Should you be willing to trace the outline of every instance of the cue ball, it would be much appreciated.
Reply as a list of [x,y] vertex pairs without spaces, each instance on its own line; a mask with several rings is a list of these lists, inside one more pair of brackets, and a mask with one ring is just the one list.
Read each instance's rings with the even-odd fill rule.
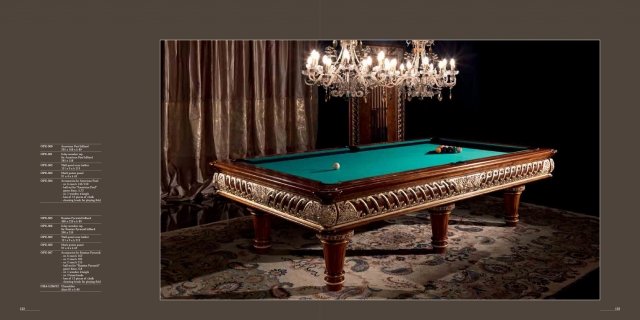
[[340,169],[340,165],[337,161],[336,163],[334,163],[332,167],[334,167],[332,168],[336,170]]

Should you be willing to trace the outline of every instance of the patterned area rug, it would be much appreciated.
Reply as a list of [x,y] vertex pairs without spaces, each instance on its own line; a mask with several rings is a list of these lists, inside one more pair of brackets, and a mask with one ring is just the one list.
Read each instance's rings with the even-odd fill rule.
[[516,228],[504,227],[501,198],[481,197],[458,204],[450,219],[448,252],[444,255],[430,253],[431,230],[428,213],[420,212],[379,222],[357,230],[349,245],[345,265],[346,278],[344,290],[329,293],[324,286],[324,264],[320,243],[313,232],[280,219],[272,219],[272,251],[259,256],[250,250],[253,232],[250,216],[163,233],[161,237],[161,298],[166,299],[297,299],[301,300],[362,299],[520,299],[548,297],[599,266],[599,219],[589,216],[522,203],[519,224]]

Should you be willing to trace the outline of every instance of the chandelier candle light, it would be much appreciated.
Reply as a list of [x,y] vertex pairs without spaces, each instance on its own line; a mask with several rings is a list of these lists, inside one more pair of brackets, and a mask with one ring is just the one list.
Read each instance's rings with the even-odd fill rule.
[[341,51],[338,55],[335,48],[336,40],[333,46],[327,47],[320,63],[320,54],[314,49],[307,59],[306,70],[302,70],[307,85],[317,85],[322,86],[327,90],[328,96],[339,97],[365,97],[370,89],[375,87],[390,88],[398,87],[408,101],[415,97],[422,99],[426,97],[431,98],[435,96],[442,100],[442,90],[448,87],[451,99],[451,90],[456,84],[456,76],[459,72],[456,68],[454,59],[439,60],[436,54],[432,52],[433,40],[414,40],[407,42],[413,44],[413,50],[411,54],[405,53],[406,62],[399,65],[397,59],[385,57],[384,51],[380,51],[377,56],[377,63],[374,67],[369,47],[362,48],[362,42],[357,40],[340,40]]

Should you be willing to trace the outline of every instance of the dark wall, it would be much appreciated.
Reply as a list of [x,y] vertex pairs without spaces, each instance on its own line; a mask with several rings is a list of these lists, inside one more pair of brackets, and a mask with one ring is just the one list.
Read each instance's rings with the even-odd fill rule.
[[[553,178],[529,184],[523,195],[523,201],[595,215],[599,215],[599,41],[436,41],[434,49],[442,58],[455,57],[460,73],[457,86],[453,89],[453,99],[449,100],[447,92],[443,101],[429,99],[409,101],[406,106],[406,138],[445,137],[540,147],[549,147],[559,150],[555,158],[556,167]],[[348,141],[347,100],[331,98],[327,104],[322,96],[319,111],[318,147],[345,146]]]
[[317,149],[340,147],[349,145],[349,123],[348,102],[347,98],[340,98],[332,97],[326,100],[325,89],[321,87],[318,90],[318,95],[320,100],[318,108],[318,128],[316,144]]

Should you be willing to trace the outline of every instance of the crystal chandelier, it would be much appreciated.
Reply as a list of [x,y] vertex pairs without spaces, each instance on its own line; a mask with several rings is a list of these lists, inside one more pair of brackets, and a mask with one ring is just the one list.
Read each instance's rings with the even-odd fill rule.
[[451,90],[456,84],[456,76],[459,72],[456,68],[455,61],[452,57],[448,62],[447,59],[439,60],[437,55],[432,50],[433,40],[412,40],[413,50],[411,54],[406,54],[406,63],[401,64],[398,76],[395,79],[395,85],[399,87],[408,100],[416,97],[422,99],[426,97],[430,98],[437,96],[438,100],[442,100],[442,89],[449,88],[449,98],[452,98]]
[[405,58],[406,62],[398,66],[396,59],[390,60],[384,57],[384,52],[378,53],[378,65],[372,68],[371,75],[373,82],[382,87],[388,88],[399,87],[403,95],[409,100],[416,97],[422,99],[426,97],[430,98],[437,96],[439,100],[442,100],[442,90],[448,87],[451,99],[451,88],[456,85],[456,76],[459,72],[455,67],[455,59],[450,59],[438,60],[438,56],[432,51],[433,40],[413,40],[407,42],[413,44],[413,49],[412,53],[405,53]]
[[307,59],[306,69],[302,71],[307,85],[317,85],[322,86],[327,90],[328,96],[339,97],[365,97],[370,89],[375,87],[390,88],[398,87],[408,101],[415,97],[422,99],[426,97],[431,98],[435,96],[442,101],[442,90],[448,88],[451,99],[451,88],[456,85],[456,76],[459,72],[456,68],[454,59],[438,60],[438,56],[432,51],[433,40],[415,40],[406,41],[414,46],[411,54],[405,53],[406,62],[399,65],[397,59],[385,57],[385,51],[380,51],[377,55],[377,65],[373,63],[369,47],[363,48],[360,40],[340,40],[341,51],[339,55],[335,47],[336,41],[330,46],[326,48],[321,60],[318,52],[314,49]]
[[336,41],[333,42],[333,46],[327,47],[321,61],[319,51],[313,50],[307,59],[306,70],[302,70],[302,74],[306,76],[305,81],[306,85],[316,85],[323,86],[329,95],[335,97],[363,97],[367,94],[369,89],[374,86],[369,70],[372,61],[365,49],[362,48],[362,42],[357,40],[340,40],[340,44],[341,50],[339,55],[335,47]]

